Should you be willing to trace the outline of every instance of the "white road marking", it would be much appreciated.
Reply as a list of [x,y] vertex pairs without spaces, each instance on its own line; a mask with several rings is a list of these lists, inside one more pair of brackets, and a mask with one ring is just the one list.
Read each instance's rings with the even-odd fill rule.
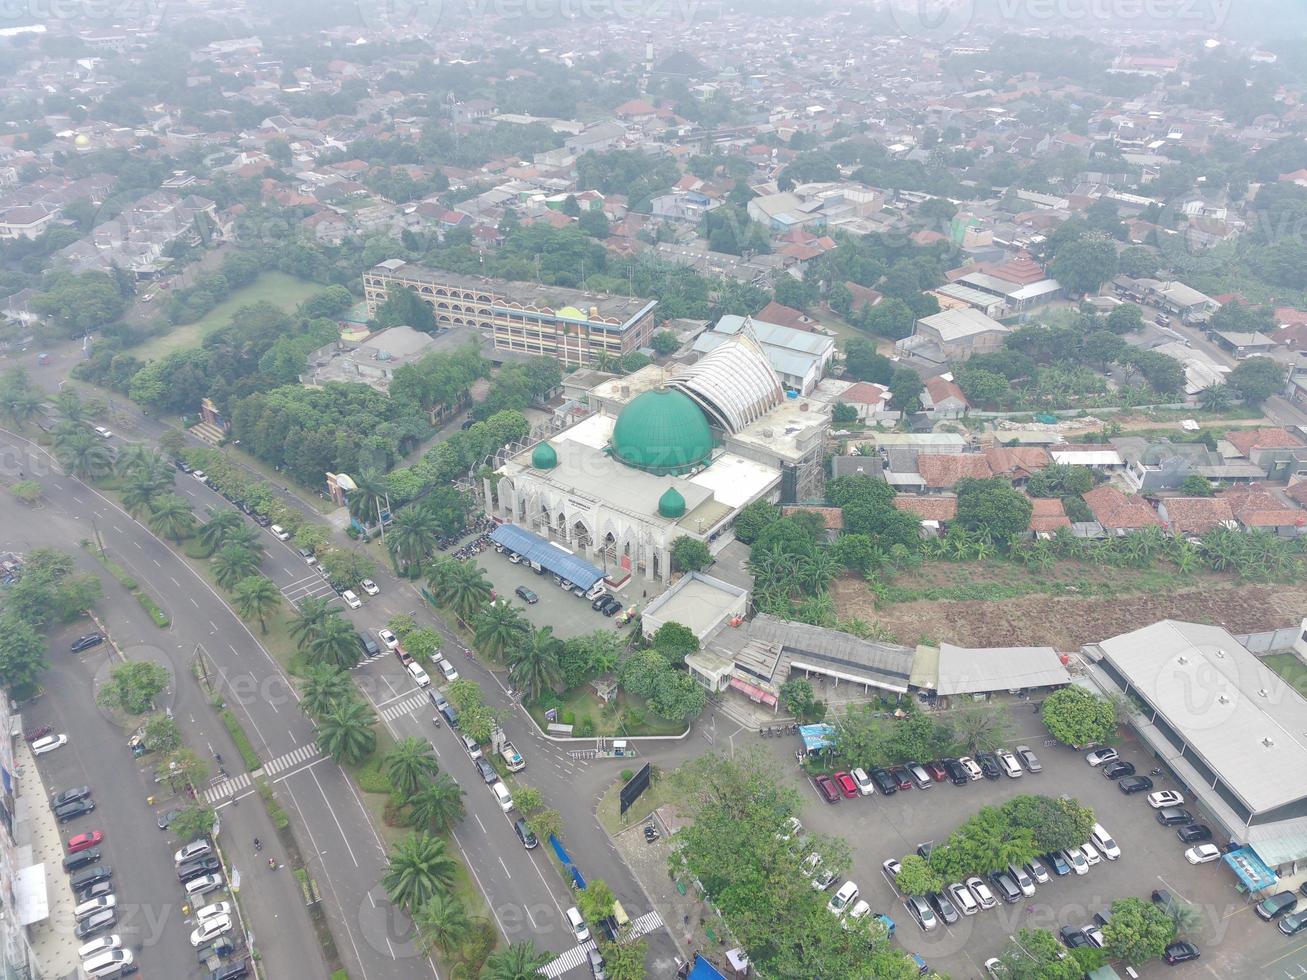
[[511,873],[508,868],[501,855],[498,858],[507,876],[511,879]]
[[474,814],[474,818],[475,818],[483,833],[488,833],[484,825],[480,819],[478,815]]

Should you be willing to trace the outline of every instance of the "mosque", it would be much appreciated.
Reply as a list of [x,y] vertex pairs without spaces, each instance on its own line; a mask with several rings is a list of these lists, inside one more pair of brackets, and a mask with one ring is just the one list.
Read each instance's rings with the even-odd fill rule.
[[760,498],[783,503],[820,496],[824,478],[823,452],[829,425],[829,405],[785,388],[756,338],[747,329],[721,344],[691,366],[666,369],[653,364],[625,378],[604,382],[586,395],[592,415],[503,461],[484,487],[488,513],[590,561],[613,581],[637,574],[653,581],[669,582],[671,544],[682,535],[703,540],[714,553],[734,538],[734,520],[741,509]]

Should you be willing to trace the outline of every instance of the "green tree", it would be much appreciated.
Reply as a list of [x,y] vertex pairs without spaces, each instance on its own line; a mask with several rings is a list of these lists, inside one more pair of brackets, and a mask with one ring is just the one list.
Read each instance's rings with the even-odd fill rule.
[[556,809],[546,808],[532,815],[528,820],[529,829],[535,834],[540,841],[546,841],[552,836],[557,836],[563,828],[563,821],[561,815]]
[[578,892],[577,897],[578,907],[587,922],[596,924],[612,915],[616,898],[610,887],[601,879],[594,879],[588,882],[587,888]]
[[1108,741],[1115,733],[1117,720],[1115,707],[1112,702],[1076,686],[1070,686],[1053,693],[1043,701],[1042,717],[1051,734],[1064,744],[1078,747]]
[[680,623],[670,621],[658,627],[652,638],[653,647],[673,664],[683,664],[687,656],[699,650],[699,641],[692,630]]
[[302,600],[297,613],[289,624],[289,632],[292,639],[296,640],[298,649],[304,651],[321,632],[330,612],[326,599],[311,597]]
[[1033,506],[1025,495],[1015,490],[1004,480],[997,478],[982,480],[966,478],[956,483],[957,505],[956,526],[986,535],[991,541],[1006,541],[1014,536],[1028,531]]
[[992,751],[1006,742],[1012,730],[1012,721],[1008,710],[1001,705],[989,706],[971,705],[950,713],[949,723],[954,741],[967,754]]
[[781,515],[778,507],[768,501],[760,499],[742,508],[735,519],[736,538],[745,544],[752,544],[765,529],[780,520]]
[[16,482],[9,488],[14,497],[21,503],[30,506],[35,504],[43,498],[43,490],[40,484],[34,480],[27,479]]
[[230,591],[234,589],[237,584],[255,574],[259,570],[260,560],[259,555],[237,544],[229,544],[222,547],[212,559],[215,578],[220,586]]
[[825,703],[817,699],[811,683],[803,678],[793,678],[781,685],[780,698],[787,711],[802,722],[806,723],[818,721],[826,715]]
[[614,942],[599,940],[599,950],[604,960],[604,969],[609,980],[642,980],[646,977],[645,962],[647,951],[647,943],[642,940],[633,940],[627,939]]
[[924,384],[916,372],[909,368],[898,368],[894,372],[888,384],[893,408],[906,414],[918,412],[921,408],[920,396],[924,388]]
[[198,541],[208,554],[212,554],[218,551],[235,530],[244,523],[238,510],[224,509],[214,514],[198,530]]
[[1140,331],[1143,327],[1142,310],[1134,304],[1126,303],[1113,309],[1109,314],[1106,320],[1106,328],[1112,335],[1120,336]]
[[0,683],[14,700],[24,700],[36,693],[40,676],[48,666],[47,655],[48,645],[46,640],[31,624],[10,611],[6,611],[0,618]]
[[403,797],[412,797],[426,780],[433,779],[440,770],[430,742],[414,737],[407,737],[400,741],[385,757],[385,769],[392,784]]
[[238,613],[245,619],[257,619],[263,634],[267,634],[267,621],[281,606],[282,594],[274,583],[263,575],[252,575],[237,582],[234,597]]
[[909,895],[922,896],[939,891],[943,888],[944,882],[940,875],[934,871],[926,860],[918,855],[912,853],[901,860],[901,870],[896,879],[896,885],[901,892]]
[[844,341],[844,373],[854,380],[871,382],[888,385],[894,373],[894,362],[877,352],[875,343],[867,339],[855,337]]
[[425,827],[436,832],[447,832],[464,817],[463,790],[446,773],[440,773],[430,782],[420,788],[410,799],[410,816],[414,827]]
[[207,837],[212,831],[216,815],[213,808],[192,803],[170,821],[167,832],[179,840],[193,840]]
[[1070,241],[1057,250],[1056,256],[1050,268],[1052,275],[1066,288],[1077,293],[1092,293],[1117,274],[1118,262],[1116,247],[1109,237],[1093,234]]
[[108,447],[96,434],[82,428],[71,431],[55,431],[53,443],[54,456],[61,467],[71,475],[83,481],[97,479],[108,474],[112,468],[112,458]]
[[152,531],[177,543],[189,535],[195,526],[195,519],[189,503],[175,493],[169,493],[160,496],[154,503],[146,522]]
[[1114,902],[1111,907],[1111,915],[1107,925],[1103,927],[1104,948],[1110,956],[1119,958],[1134,967],[1149,960],[1159,958],[1175,937],[1176,927],[1170,916],[1156,905],[1131,896]]
[[1046,930],[1022,929],[1016,936],[1011,938],[999,957],[1002,968],[1000,975],[1004,980],[1081,980],[1085,971],[1076,961],[1067,955],[1067,951],[1053,934]]
[[1219,383],[1208,386],[1198,393],[1199,406],[1205,411],[1215,413],[1223,412],[1231,406],[1234,397],[1228,384]]
[[425,952],[437,947],[447,956],[454,950],[460,947],[474,929],[463,902],[456,896],[437,893],[417,908],[412,918]]
[[560,666],[563,676],[563,686],[568,689],[578,687],[595,678],[614,671],[620,661],[624,646],[621,635],[612,630],[597,630],[566,640],[560,654]]
[[515,687],[523,691],[533,700],[538,699],[542,690],[552,687],[560,682],[562,677],[559,659],[562,644],[553,634],[551,627],[544,627],[529,634],[519,646],[508,652],[507,660],[509,677]]
[[490,601],[491,587],[483,569],[475,563],[469,562],[456,563],[451,573],[448,589],[448,607],[460,619],[468,623],[473,622],[477,613]]
[[357,635],[351,623],[345,620],[338,609],[333,609],[323,622],[320,628],[307,645],[306,652],[309,662],[315,665],[328,664],[344,670],[357,664],[362,654]]
[[530,625],[516,607],[507,602],[496,601],[487,605],[474,619],[474,642],[481,653],[495,660],[503,661],[508,651],[524,640],[530,632]]
[[1210,481],[1198,474],[1191,474],[1185,478],[1180,488],[1181,495],[1193,497],[1210,497],[1214,496],[1215,491]]
[[401,510],[389,527],[386,540],[387,546],[396,564],[397,569],[421,562],[432,553],[438,536],[435,520],[429,512],[419,507],[409,506]]
[[675,334],[667,330],[662,330],[654,335],[649,344],[659,356],[666,356],[671,354],[680,348],[680,342]]
[[550,952],[538,950],[529,939],[497,950],[489,956],[481,974],[482,980],[535,980],[544,976],[544,970],[557,956]]
[[102,706],[138,715],[143,714],[153,707],[153,699],[168,686],[170,675],[167,667],[148,661],[137,661],[114,666],[110,671],[109,677],[97,692],[96,701]]
[[1283,392],[1287,368],[1278,362],[1266,357],[1252,357],[1240,362],[1228,376],[1227,383],[1245,403],[1251,406],[1261,406],[1269,397]]
[[354,697],[353,684],[347,672],[329,664],[308,667],[305,673],[300,704],[301,709],[312,718],[321,718],[340,704],[350,700]]
[[675,570],[688,573],[699,571],[711,564],[713,559],[706,542],[685,535],[681,535],[674,540],[670,549],[672,564]]
[[182,741],[180,728],[174,719],[160,713],[148,719],[143,727],[142,740],[147,750],[153,752],[170,753],[181,747]]
[[410,911],[419,908],[437,894],[448,894],[456,875],[457,861],[448,851],[445,841],[423,832],[415,832],[402,839],[390,852],[389,865],[382,879],[383,886],[392,903]]
[[376,747],[375,716],[367,705],[356,699],[350,699],[336,704],[318,720],[317,739],[318,746],[337,763],[357,764],[372,754]]

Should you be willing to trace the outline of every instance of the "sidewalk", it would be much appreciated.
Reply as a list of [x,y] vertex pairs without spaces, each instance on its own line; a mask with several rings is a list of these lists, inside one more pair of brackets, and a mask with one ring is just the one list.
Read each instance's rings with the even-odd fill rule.
[[63,977],[75,974],[80,965],[76,952],[81,944],[73,934],[74,899],[67,875],[63,872],[64,844],[58,824],[48,803],[50,792],[43,782],[27,741],[20,737],[15,740],[15,760],[18,766],[17,811],[15,823],[19,846],[19,867],[43,864],[49,909],[45,919],[30,926],[31,945],[45,977]]

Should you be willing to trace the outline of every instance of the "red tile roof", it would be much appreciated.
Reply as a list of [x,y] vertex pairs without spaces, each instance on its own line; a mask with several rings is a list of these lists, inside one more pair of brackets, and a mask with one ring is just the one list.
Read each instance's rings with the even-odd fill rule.
[[1082,495],[1083,499],[1093,513],[1095,520],[1105,528],[1115,530],[1132,530],[1150,526],[1161,526],[1162,522],[1153,509],[1144,499],[1134,496],[1128,496],[1115,486],[1105,485]]
[[951,488],[961,479],[969,477],[983,479],[990,478],[993,474],[987,459],[983,454],[975,453],[949,454],[921,454],[918,458],[918,471],[922,476],[926,486],[934,488]]
[[842,509],[838,507],[831,507],[796,505],[782,506],[782,516],[789,516],[795,513],[812,513],[817,514],[823,518],[827,530],[843,530],[843,518]]
[[930,520],[944,522],[950,521],[956,517],[957,505],[957,498],[952,496],[922,496],[899,494],[892,499],[896,509],[914,514],[922,521]]
[[969,407],[965,394],[955,382],[947,380],[940,376],[927,379],[924,383],[926,389],[935,405],[939,404],[950,398],[956,399],[965,407]]
[[1061,527],[1071,527],[1071,522],[1065,511],[1062,501],[1057,498],[1031,498],[1032,508],[1032,514],[1029,525],[1031,531],[1040,532],[1052,532]]
[[1227,500],[1219,498],[1194,498],[1179,497],[1165,499],[1162,505],[1166,510],[1170,528],[1173,532],[1203,534],[1220,525],[1228,524],[1234,520],[1234,515]]
[[1017,447],[995,446],[985,448],[983,452],[994,474],[1014,478],[1026,478],[1051,463],[1051,457],[1043,447]]
[[1300,448],[1304,445],[1301,440],[1283,428],[1267,428],[1231,431],[1227,433],[1226,440],[1244,455],[1250,457],[1254,451],[1267,449],[1288,448]]
[[882,405],[890,400],[889,390],[886,386],[870,382],[860,382],[852,385],[844,391],[839,400],[848,404]]
[[1251,489],[1225,492],[1219,496],[1228,503],[1237,521],[1247,527],[1277,527],[1302,526],[1307,523],[1307,512],[1287,506],[1275,496],[1261,489]]

